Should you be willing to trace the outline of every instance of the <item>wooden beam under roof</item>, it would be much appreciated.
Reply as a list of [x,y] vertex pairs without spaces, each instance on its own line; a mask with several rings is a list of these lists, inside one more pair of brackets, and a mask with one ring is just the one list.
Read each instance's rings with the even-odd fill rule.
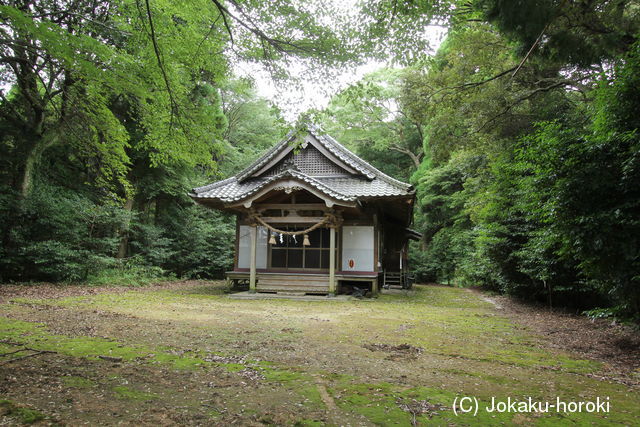
[[267,203],[261,204],[257,203],[253,205],[256,210],[266,210],[270,209],[283,210],[321,210],[325,211],[329,209],[325,203],[302,203],[298,204],[292,203]]
[[307,183],[299,179],[290,179],[274,181],[262,188],[256,193],[248,197],[229,204],[225,204],[225,208],[229,208],[244,207],[246,210],[252,207],[254,201],[271,192],[283,192],[287,194],[291,193],[292,191],[305,190],[320,199],[323,199],[325,204],[329,208],[336,206],[356,207],[358,201],[349,201],[336,199]]
[[323,221],[325,217],[318,217],[296,216],[285,216],[281,217],[261,217],[262,220],[267,223],[292,223],[290,224],[297,223],[295,224],[302,223],[317,223]]

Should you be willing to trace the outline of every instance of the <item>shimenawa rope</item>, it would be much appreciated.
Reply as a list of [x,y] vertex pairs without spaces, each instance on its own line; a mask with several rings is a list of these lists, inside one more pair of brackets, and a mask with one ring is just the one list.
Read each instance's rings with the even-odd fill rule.
[[255,214],[251,215],[251,218],[254,219],[263,226],[275,233],[286,235],[298,235],[307,234],[324,225],[329,224],[334,227],[338,225],[339,221],[337,217],[333,214],[327,213],[321,221],[317,223],[306,229],[293,231],[281,230],[274,227],[269,224],[262,219],[259,214]]

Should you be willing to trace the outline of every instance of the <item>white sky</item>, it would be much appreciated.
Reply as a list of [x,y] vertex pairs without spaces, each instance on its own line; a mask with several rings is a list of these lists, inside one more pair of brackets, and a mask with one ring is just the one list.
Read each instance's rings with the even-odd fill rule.
[[[255,79],[258,95],[268,99],[280,108],[286,120],[294,123],[300,114],[312,108],[321,109],[326,107],[331,97],[340,91],[361,79],[364,75],[389,65],[384,62],[372,61],[358,67],[339,71],[336,78],[323,82],[305,75],[305,66],[299,62],[294,62],[289,69],[292,75],[298,79],[300,84],[284,84],[277,85],[271,77],[268,71],[256,64],[242,63],[236,63],[234,67],[234,73],[240,77],[249,77]],[[437,50],[445,36],[446,30],[440,26],[431,26],[426,28],[426,35],[429,40],[432,55]]]
[[304,66],[300,64],[295,64],[291,71],[294,77],[299,78],[299,84],[293,83],[289,84],[285,83],[276,84],[268,72],[255,64],[236,64],[234,71],[239,77],[249,77],[255,80],[258,95],[268,99],[280,108],[286,120],[293,123],[301,113],[313,108],[321,109],[327,106],[330,99],[333,95],[359,80],[366,74],[384,67],[385,63],[372,61],[359,67],[338,72],[337,78],[330,82],[323,82],[304,75]]

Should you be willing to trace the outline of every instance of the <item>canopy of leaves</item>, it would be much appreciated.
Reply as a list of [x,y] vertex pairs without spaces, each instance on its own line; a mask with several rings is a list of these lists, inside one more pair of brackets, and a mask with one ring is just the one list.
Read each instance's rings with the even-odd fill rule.
[[410,120],[399,104],[402,82],[403,70],[383,69],[366,76],[361,80],[333,97],[328,107],[316,117],[326,131],[378,168],[391,175],[407,181],[418,166],[424,155],[422,148],[422,130],[420,124]]

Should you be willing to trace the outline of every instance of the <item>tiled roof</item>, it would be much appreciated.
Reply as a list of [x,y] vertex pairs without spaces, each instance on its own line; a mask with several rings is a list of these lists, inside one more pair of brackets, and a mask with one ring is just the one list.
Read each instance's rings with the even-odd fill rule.
[[194,188],[192,196],[197,198],[218,199],[223,202],[227,203],[239,201],[248,197],[256,193],[266,186],[270,184],[286,178],[290,178],[308,184],[318,190],[338,200],[351,201],[355,200],[354,195],[349,195],[335,190],[320,180],[294,170],[286,170],[276,175],[268,178],[259,178],[247,180],[241,183],[234,177],[204,187]]
[[323,133],[316,127],[310,127],[309,132],[324,148],[341,161],[359,173],[358,175],[349,174],[345,171],[345,175],[335,176],[312,176],[295,169],[287,169],[270,177],[251,177],[255,173],[269,164],[281,153],[288,148],[295,134],[290,133],[285,139],[268,151],[259,159],[250,166],[235,176],[218,182],[194,189],[191,195],[194,199],[206,199],[229,203],[238,202],[255,194],[269,184],[282,180],[288,179],[305,183],[333,199],[353,202],[359,198],[405,196],[412,196],[414,192],[411,185],[404,183],[386,175],[352,153],[334,139]]

